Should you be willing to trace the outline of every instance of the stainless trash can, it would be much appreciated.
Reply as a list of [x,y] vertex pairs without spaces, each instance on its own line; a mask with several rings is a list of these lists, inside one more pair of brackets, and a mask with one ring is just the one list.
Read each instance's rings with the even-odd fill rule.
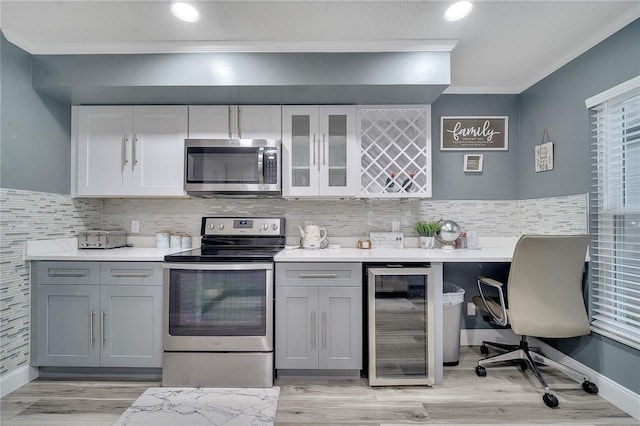
[[458,365],[459,361],[462,308],[464,298],[465,290],[458,286],[444,281],[443,286],[443,346],[443,366],[453,366]]

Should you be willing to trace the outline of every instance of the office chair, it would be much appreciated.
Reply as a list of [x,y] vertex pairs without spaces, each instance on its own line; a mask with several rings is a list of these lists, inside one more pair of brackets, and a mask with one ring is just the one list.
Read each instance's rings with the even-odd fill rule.
[[[590,329],[582,292],[582,281],[586,252],[589,241],[589,235],[523,235],[517,243],[514,252],[505,292],[501,282],[485,277],[478,277],[479,296],[473,296],[473,303],[488,314],[488,319],[493,323],[504,327],[508,326],[522,338],[517,346],[483,341],[480,352],[485,355],[489,353],[488,345],[510,351],[480,360],[476,368],[476,374],[481,377],[486,376],[486,365],[506,361],[518,361],[522,372],[530,367],[544,389],[543,401],[550,408],[558,407],[558,400],[551,392],[536,364],[548,365],[561,370],[578,382],[582,381],[582,388],[588,393],[596,394],[599,388],[589,378],[570,368],[545,357],[528,347],[527,336],[550,338],[566,338],[590,334]],[[498,297],[490,297],[485,294],[489,288],[497,289]]]

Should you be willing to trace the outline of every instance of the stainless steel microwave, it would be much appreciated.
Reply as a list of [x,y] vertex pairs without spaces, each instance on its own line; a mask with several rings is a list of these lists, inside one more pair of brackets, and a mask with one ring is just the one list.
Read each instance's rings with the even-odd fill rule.
[[184,188],[186,192],[196,195],[205,195],[209,193],[229,193],[233,194],[248,193],[258,193],[273,194],[281,192],[281,141],[277,140],[257,139],[185,139],[185,179]]

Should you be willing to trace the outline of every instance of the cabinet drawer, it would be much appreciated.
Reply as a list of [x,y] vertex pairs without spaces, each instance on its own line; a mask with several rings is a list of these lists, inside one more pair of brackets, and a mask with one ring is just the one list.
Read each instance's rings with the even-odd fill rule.
[[60,284],[75,285],[100,284],[100,262],[75,262],[53,261],[37,261],[32,264],[33,282],[39,285],[53,285]]
[[353,286],[357,287],[361,286],[362,278],[362,267],[361,263],[326,263],[322,262],[312,263],[286,263],[278,262],[275,267],[276,269],[276,287],[289,286]]
[[162,286],[162,264],[159,262],[102,262],[101,269],[101,283],[104,285],[137,285]]

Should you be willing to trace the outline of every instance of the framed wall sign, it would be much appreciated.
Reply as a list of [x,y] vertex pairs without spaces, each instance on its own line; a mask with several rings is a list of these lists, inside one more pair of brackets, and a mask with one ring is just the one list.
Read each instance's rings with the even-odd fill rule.
[[554,164],[554,143],[550,141],[547,128],[545,128],[543,132],[542,141],[540,145],[535,146],[535,169],[536,173],[553,170]]
[[441,119],[441,150],[508,150],[508,116],[471,117],[443,117]]
[[463,172],[482,172],[483,168],[483,155],[477,154],[465,154],[464,157],[464,163]]

